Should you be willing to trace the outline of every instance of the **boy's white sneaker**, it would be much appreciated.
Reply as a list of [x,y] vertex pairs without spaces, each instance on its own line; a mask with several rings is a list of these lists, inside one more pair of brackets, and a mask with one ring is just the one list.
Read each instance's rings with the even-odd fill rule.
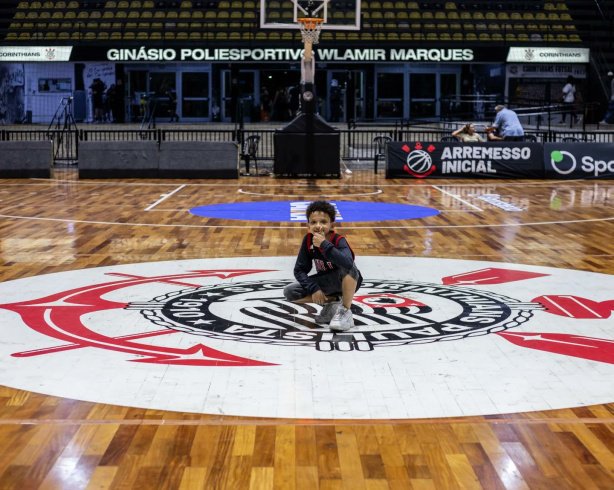
[[354,323],[352,314],[351,310],[341,305],[337,310],[335,314],[330,322],[329,326],[331,331],[343,332],[349,330],[354,327]]
[[329,324],[333,318],[336,312],[341,305],[341,300],[339,300],[327,303],[323,306],[319,314],[314,317],[316,323],[321,324]]

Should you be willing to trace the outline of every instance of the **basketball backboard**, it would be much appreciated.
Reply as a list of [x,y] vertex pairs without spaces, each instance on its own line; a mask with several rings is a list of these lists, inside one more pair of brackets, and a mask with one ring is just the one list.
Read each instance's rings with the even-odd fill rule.
[[360,0],[347,0],[343,1],[333,0],[260,0],[260,27],[264,29],[288,29],[299,30],[297,18],[316,17],[323,19],[323,30],[360,30]]

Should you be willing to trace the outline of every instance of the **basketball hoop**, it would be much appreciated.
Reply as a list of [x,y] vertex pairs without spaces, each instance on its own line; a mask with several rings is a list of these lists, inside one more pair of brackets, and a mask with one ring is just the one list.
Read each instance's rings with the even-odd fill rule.
[[308,18],[297,18],[302,36],[302,42],[306,44],[308,43],[312,44],[318,44],[319,39],[319,35],[322,29],[324,19],[320,18],[310,17]]

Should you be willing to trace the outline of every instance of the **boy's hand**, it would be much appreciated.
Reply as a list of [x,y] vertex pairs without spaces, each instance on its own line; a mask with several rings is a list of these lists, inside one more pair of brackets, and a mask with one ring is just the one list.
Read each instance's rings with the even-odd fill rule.
[[313,238],[312,242],[315,246],[320,247],[322,243],[325,239],[325,236],[319,232],[315,232],[314,234],[313,232]]
[[315,293],[312,294],[312,298],[315,303],[321,306],[325,305],[326,300],[326,296],[321,289]]

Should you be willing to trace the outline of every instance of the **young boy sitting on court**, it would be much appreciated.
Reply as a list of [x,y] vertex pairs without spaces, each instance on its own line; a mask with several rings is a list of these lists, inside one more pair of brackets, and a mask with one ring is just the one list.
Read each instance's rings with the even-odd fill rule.
[[[294,275],[298,282],[288,285],[284,290],[284,295],[287,300],[299,303],[315,303],[323,307],[314,320],[319,324],[329,324],[331,331],[346,331],[354,326],[352,314],[350,309],[354,294],[362,282],[362,277],[354,262],[354,254],[344,237],[334,232],[335,207],[326,201],[313,201],[306,210],[308,234],[303,239],[294,269]],[[315,262],[316,275],[307,276]]]

